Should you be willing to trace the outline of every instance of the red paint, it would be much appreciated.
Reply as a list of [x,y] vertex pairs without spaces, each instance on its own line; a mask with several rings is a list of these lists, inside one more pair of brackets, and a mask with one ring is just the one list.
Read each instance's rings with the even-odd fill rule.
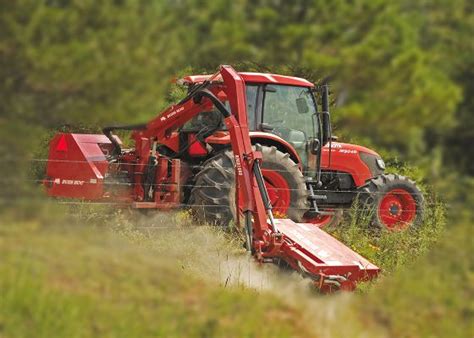
[[[258,143],[262,145],[272,146],[276,146],[281,149],[283,153],[288,153],[293,161],[299,165],[301,171],[301,161],[300,157],[291,144],[275,134],[257,131],[250,131],[249,134],[251,139],[251,143],[254,144]],[[226,144],[230,144],[230,137],[228,132],[223,131],[219,131],[214,134],[210,136],[205,139],[206,143],[213,144],[218,144],[222,145]]]
[[360,152],[366,152],[378,156],[376,152],[367,148],[358,145],[336,142],[332,142],[331,151],[329,153],[329,145],[323,146],[322,159],[322,163],[321,165],[323,170],[329,170],[349,173],[353,178],[355,185],[359,187],[365,184],[368,179],[372,178],[372,174],[369,168],[362,160],[359,155]]
[[407,228],[409,224],[413,221],[416,215],[416,203],[412,195],[404,189],[394,189],[383,196],[379,204],[378,211],[379,217],[384,225],[390,230],[399,230]]
[[164,138],[160,140],[160,144],[164,145],[176,153],[179,152],[179,133],[177,132],[172,132]]
[[286,215],[291,202],[291,191],[289,186],[286,180],[279,172],[268,169],[262,169],[262,174],[263,174],[266,186],[273,209],[274,213],[277,215],[282,216]]
[[56,151],[61,152],[67,152],[68,148],[67,145],[66,138],[65,134],[62,134],[59,140],[55,149]]
[[[110,141],[103,135],[65,134],[57,134],[50,143],[50,149],[46,172],[49,181],[46,186],[48,195],[52,196],[91,199],[91,200],[104,198],[103,183],[104,177],[109,165],[101,145],[110,145]],[[63,152],[66,144],[67,152]]]
[[[304,219],[306,220],[304,221],[315,225],[321,228],[329,224],[335,216],[333,215],[317,215],[316,217]],[[331,211],[333,210],[328,209],[324,211],[332,212]]]
[[196,138],[195,134],[189,134],[188,139],[188,144],[190,144],[188,151],[189,155],[193,157],[202,157],[208,155],[208,152],[205,146]]
[[[288,209],[291,203],[291,193],[290,188],[286,180],[279,172],[267,169],[262,169],[262,173],[264,177],[265,183],[267,190],[271,203],[274,214],[279,217],[283,217],[287,215]],[[243,200],[243,197],[240,193],[239,198],[239,202]],[[243,205],[239,203],[240,210],[242,211]]]
[[282,241],[280,251],[285,257],[291,257],[295,261],[290,261],[290,265],[295,269],[299,269],[301,264],[307,272],[320,276],[320,280],[314,283],[324,292],[331,292],[338,289],[330,284],[323,283],[332,275],[337,276],[346,276],[345,280],[340,280],[340,289],[351,291],[355,288],[357,282],[369,280],[377,276],[379,272],[379,268],[321,229],[310,224],[295,223],[287,219],[281,219],[277,221],[278,229],[282,232],[286,240]]
[[[296,77],[280,75],[276,74],[258,73],[248,72],[242,72],[237,74],[247,83],[262,83],[286,85],[298,86],[307,87],[314,87],[314,84],[310,82],[305,79]],[[183,83],[190,84],[198,84],[203,82],[209,79],[211,75],[193,75],[191,76],[187,76],[179,80]],[[222,76],[217,76],[214,81],[218,82],[222,81]]]

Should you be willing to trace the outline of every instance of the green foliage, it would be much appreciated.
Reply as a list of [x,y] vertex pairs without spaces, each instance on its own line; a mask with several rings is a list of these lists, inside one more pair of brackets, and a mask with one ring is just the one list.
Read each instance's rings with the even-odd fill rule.
[[[160,1],[148,3],[135,0],[113,1],[4,1],[0,22],[3,28],[0,43],[2,77],[0,114],[5,118],[16,118],[19,123],[56,128],[65,124],[75,126],[79,124],[94,125],[116,122],[128,123],[148,120],[175,95],[168,95],[172,78],[184,70],[200,72],[213,72],[220,63],[233,63],[241,70],[264,69],[299,75],[306,75],[313,80],[332,74],[337,109],[333,113],[337,131],[340,135],[370,139],[374,145],[398,151],[407,158],[418,159],[420,154],[457,141],[467,144],[472,135],[466,125],[472,105],[468,94],[471,84],[469,73],[473,48],[471,37],[474,21],[468,1],[406,1],[392,2],[367,0],[322,2],[318,0],[297,2],[253,1]],[[456,155],[465,158],[460,148],[456,148]],[[469,168],[469,162],[462,160],[463,168]]]

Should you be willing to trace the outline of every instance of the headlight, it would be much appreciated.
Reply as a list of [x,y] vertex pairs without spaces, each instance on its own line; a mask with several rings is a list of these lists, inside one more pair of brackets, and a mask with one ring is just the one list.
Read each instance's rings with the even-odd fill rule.
[[360,151],[359,155],[362,161],[366,164],[370,171],[372,176],[374,177],[383,174],[385,168],[385,164],[383,160],[377,155]]
[[385,168],[385,164],[383,160],[384,159],[377,159],[376,161],[377,165],[381,170],[385,170],[386,166]]

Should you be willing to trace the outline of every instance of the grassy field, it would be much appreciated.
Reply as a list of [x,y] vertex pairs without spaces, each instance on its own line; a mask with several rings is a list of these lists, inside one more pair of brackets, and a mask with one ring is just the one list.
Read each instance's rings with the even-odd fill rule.
[[362,317],[368,318],[377,325],[384,326],[392,337],[472,337],[474,332],[474,268],[472,230],[472,221],[464,220],[457,224],[451,223],[442,240],[430,249],[428,254],[420,259],[416,259],[389,277],[384,278],[373,290],[359,300],[359,306]]
[[30,224],[3,224],[0,233],[0,291],[0,337],[122,337],[188,336],[199,337],[222,336],[237,337],[312,336],[310,326],[300,321],[301,311],[284,303],[276,297],[241,288],[225,288],[217,282],[204,281],[185,271],[185,267],[169,255],[164,256],[151,249],[130,242],[106,231],[61,227],[43,227],[31,222]]
[[439,204],[430,209],[422,226],[408,233],[373,236],[357,215],[349,219],[340,229],[331,229],[335,235],[382,267],[384,272],[377,282],[362,286],[356,293],[321,296],[311,289],[308,282],[295,273],[284,272],[271,265],[258,266],[244,251],[238,239],[212,228],[193,226],[185,213],[142,215],[83,205],[58,210],[54,205],[36,213],[34,221],[18,221],[14,213],[4,216],[0,226],[0,337],[209,337],[470,337],[474,310],[469,301],[473,295],[474,273],[470,222],[466,221],[443,232],[444,212]]

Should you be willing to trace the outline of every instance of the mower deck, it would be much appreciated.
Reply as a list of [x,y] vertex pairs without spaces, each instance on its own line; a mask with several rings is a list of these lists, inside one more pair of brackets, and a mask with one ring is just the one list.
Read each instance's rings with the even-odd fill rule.
[[289,219],[275,219],[275,224],[280,232],[287,238],[291,240],[292,245],[287,247],[287,254],[309,264],[303,264],[305,272],[313,275],[317,274],[325,276],[338,275],[344,275],[351,284],[372,279],[379,273],[379,268],[357,253],[330,235],[313,224],[305,223],[296,223]]

